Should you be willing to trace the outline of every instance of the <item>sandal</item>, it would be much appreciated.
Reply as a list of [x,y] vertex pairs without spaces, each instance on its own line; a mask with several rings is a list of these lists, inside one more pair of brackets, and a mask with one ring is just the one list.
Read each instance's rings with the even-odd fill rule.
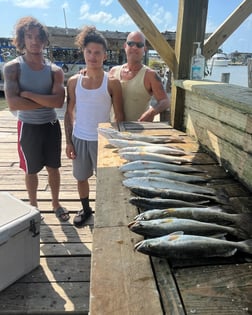
[[70,217],[69,213],[67,209],[62,207],[57,208],[55,211],[54,209],[56,217],[62,222],[64,222],[68,221]]

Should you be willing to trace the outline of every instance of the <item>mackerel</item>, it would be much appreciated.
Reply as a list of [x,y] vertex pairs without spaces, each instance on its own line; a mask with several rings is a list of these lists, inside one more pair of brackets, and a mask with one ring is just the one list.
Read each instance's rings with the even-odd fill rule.
[[119,170],[122,172],[137,170],[150,169],[157,169],[170,171],[182,173],[199,172],[206,172],[188,165],[179,165],[168,163],[158,162],[154,161],[140,160],[136,160],[126,163],[119,167]]
[[128,178],[124,180],[123,181],[123,185],[129,188],[134,187],[139,187],[141,188],[148,187],[165,189],[178,190],[187,192],[196,193],[210,195],[215,195],[215,190],[211,188],[194,184],[189,183],[185,183],[177,181],[159,177],[160,178],[154,177],[131,177],[133,178]]
[[236,237],[239,239],[247,239],[247,233],[240,228],[236,228],[229,226],[220,225],[213,223],[208,223],[190,219],[176,218],[171,218],[159,219],[144,221],[134,221],[128,224],[129,229],[134,232],[141,235],[148,237],[157,237],[169,234],[178,231],[183,231],[185,234],[194,235],[208,236],[228,234]]
[[137,170],[124,172],[124,176],[128,178],[135,177],[158,177],[170,179],[189,183],[200,182],[207,182],[208,180],[207,178],[203,176],[193,175],[184,174],[170,171],[167,171],[155,169],[148,169],[146,170]]
[[149,255],[160,257],[164,257],[174,259],[191,259],[196,258],[219,257],[228,257],[234,255],[238,251],[240,251],[252,255],[252,241],[251,239],[244,241],[236,242],[219,239],[208,237],[192,235],[183,235],[180,233],[172,233],[172,234],[150,239],[144,240],[137,243],[134,248],[139,252]]
[[123,152],[119,153],[120,157],[125,159],[126,160],[131,161],[142,160],[155,161],[160,162],[164,162],[176,164],[180,164],[185,163],[192,162],[192,158],[187,158],[178,156],[174,156],[170,155],[160,154],[148,152],[142,151],[144,152]]

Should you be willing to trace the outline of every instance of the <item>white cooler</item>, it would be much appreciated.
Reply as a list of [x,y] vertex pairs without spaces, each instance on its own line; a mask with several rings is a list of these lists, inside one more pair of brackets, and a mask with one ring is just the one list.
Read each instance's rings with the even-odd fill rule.
[[34,207],[28,205],[9,194],[10,193],[0,192],[0,291],[7,287],[21,277],[28,273],[40,264],[40,222],[41,220],[39,211]]

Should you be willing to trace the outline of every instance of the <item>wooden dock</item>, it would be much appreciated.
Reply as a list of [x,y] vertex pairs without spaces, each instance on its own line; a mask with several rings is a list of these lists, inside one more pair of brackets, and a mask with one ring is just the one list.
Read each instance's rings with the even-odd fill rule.
[[[241,254],[228,258],[218,258],[204,259],[200,257],[194,257],[184,260],[173,260],[148,256],[134,251],[134,245],[144,238],[128,229],[128,225],[139,212],[137,208],[129,203],[129,198],[133,196],[128,189],[122,185],[123,176],[118,168],[125,161],[119,157],[117,150],[109,145],[106,139],[100,135],[99,142],[97,185],[96,213],[93,237],[93,248],[91,264],[90,301],[90,315],[117,314],[124,314],[137,315],[141,314],[184,315],[188,314],[211,315],[245,315],[252,314],[252,257],[245,257]],[[207,171],[211,179],[208,186],[218,189],[224,189],[228,195],[230,203],[226,206],[228,213],[251,212],[252,199],[251,194],[227,173],[205,152],[200,148],[199,144],[186,134],[172,128],[168,124],[138,123],[123,123],[119,130],[123,130],[158,136],[177,136],[184,139],[185,143],[170,144],[192,152],[194,167]]]
[[[71,224],[75,214],[81,207],[78,197],[76,182],[72,175],[72,166],[65,154],[65,145],[63,123],[63,111],[59,110],[59,117],[61,122],[63,139],[60,198],[62,205],[70,211],[71,218],[68,223],[60,223],[52,211],[50,201],[50,192],[47,182],[46,171],[40,172],[38,197],[40,210],[44,216],[44,220],[41,225],[40,238],[40,266],[36,269],[7,288],[0,293],[0,314],[62,314],[66,312],[73,314],[88,314],[89,308],[90,265],[92,246],[93,217],[89,219],[87,226],[77,229]],[[27,203],[27,194],[24,181],[24,173],[19,168],[17,149],[16,119],[8,110],[0,111],[0,171],[0,191],[6,191]],[[95,211],[95,191],[96,181],[93,177],[91,187],[91,206]]]
[[[129,203],[130,191],[120,184],[123,178],[117,167],[123,163],[115,149],[108,146],[105,138],[100,137],[97,185],[97,198],[96,194],[96,179],[92,177],[91,194],[91,204],[96,216],[90,219],[87,226],[77,230],[72,224],[73,216],[80,208],[75,180],[72,175],[71,161],[66,158],[64,150],[65,141],[63,132],[63,142],[60,198],[62,205],[69,209],[71,216],[69,223],[60,223],[52,212],[50,201],[50,192],[48,188],[45,171],[41,171],[38,196],[40,209],[45,219],[41,224],[40,247],[40,266],[36,269],[13,284],[0,293],[0,314],[44,314],[62,314],[67,312],[73,314],[108,315],[119,315],[123,314],[136,315],[142,314],[151,315],[184,315],[188,314],[211,315],[245,315],[252,314],[252,273],[251,256],[246,262],[243,256],[226,259],[217,259],[206,262],[198,257],[197,261],[177,262],[141,254],[133,250],[135,242],[143,238],[128,229],[127,225],[139,211]],[[183,148],[194,152],[198,167],[206,169],[212,177],[211,185],[218,187],[224,186],[231,199],[234,212],[250,212],[252,205],[251,193],[231,177],[209,156],[200,150],[198,143],[185,134],[162,124],[157,123],[144,126],[141,131],[145,134],[165,135],[169,134],[180,135],[186,139]],[[16,119],[7,109],[0,113],[0,167],[1,171],[0,191],[6,191],[27,202],[27,195],[24,183],[23,171],[19,169],[16,145]],[[125,129],[134,132],[139,132],[139,124],[124,124]],[[63,130],[62,111],[58,111]]]

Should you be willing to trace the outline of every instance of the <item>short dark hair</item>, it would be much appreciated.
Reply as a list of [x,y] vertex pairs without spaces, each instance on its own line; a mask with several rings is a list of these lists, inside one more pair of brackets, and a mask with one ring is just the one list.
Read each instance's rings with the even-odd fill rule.
[[46,46],[50,45],[49,44],[49,33],[45,25],[41,24],[37,19],[30,16],[29,16],[21,18],[16,24],[15,29],[15,34],[14,36],[13,43],[16,47],[18,51],[22,52],[25,48],[25,42],[24,40],[25,32],[33,28],[38,28],[39,30],[40,37],[41,41]]
[[101,44],[106,52],[107,48],[107,42],[104,36],[97,30],[95,26],[85,26],[80,33],[76,36],[76,40],[75,42],[77,46],[83,50],[87,45],[87,44],[91,42]]

